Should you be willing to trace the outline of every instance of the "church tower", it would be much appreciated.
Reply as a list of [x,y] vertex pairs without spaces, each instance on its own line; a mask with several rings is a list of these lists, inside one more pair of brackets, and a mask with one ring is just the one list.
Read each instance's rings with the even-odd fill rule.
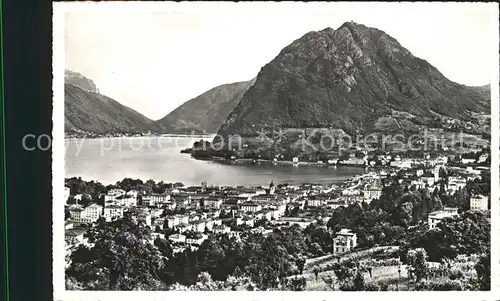
[[270,195],[274,195],[275,191],[275,186],[272,180],[269,186],[269,193]]
[[444,166],[442,165],[436,165],[434,169],[434,178],[435,182],[438,182],[440,178],[440,172],[443,167],[444,169]]

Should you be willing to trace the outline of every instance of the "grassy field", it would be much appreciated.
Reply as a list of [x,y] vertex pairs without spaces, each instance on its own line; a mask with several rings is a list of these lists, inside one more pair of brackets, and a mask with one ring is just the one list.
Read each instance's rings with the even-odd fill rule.
[[[381,247],[376,247],[364,250],[355,251],[351,253],[340,256],[340,262],[348,259],[360,259],[367,258],[374,253],[383,250],[387,251],[391,251],[398,250],[398,246],[379,246]],[[305,271],[309,271],[312,272],[312,268],[317,265],[321,268],[323,268],[330,264],[332,264],[338,261],[332,254],[320,257],[308,259],[306,260]]]
[[[398,265],[388,266],[373,267],[372,272],[372,277],[367,273],[364,274],[365,279],[365,283],[383,283],[387,284],[390,290],[408,290],[408,281],[406,265],[401,265],[401,275],[398,274]],[[338,259],[333,257],[332,255],[327,255],[318,258],[308,259],[302,276],[307,280],[306,290],[311,291],[325,291],[332,290],[323,279],[329,276],[335,279],[335,275],[332,270],[328,270],[320,272],[317,280],[313,271],[313,267],[317,265],[323,270],[328,266],[338,262]],[[365,259],[375,252],[382,250],[397,250],[397,247],[391,246],[384,246],[353,252],[340,257],[340,262],[350,259]],[[335,290],[338,290],[338,284],[335,285]]]
[[[407,271],[405,266],[401,266],[401,278],[398,274],[398,266],[382,266],[380,267],[374,267],[372,271],[372,277],[367,273],[365,273],[365,283],[383,283],[387,284],[390,290],[408,290]],[[333,271],[320,272],[317,280],[312,270],[310,271],[306,271],[302,276],[307,280],[306,290],[311,291],[327,291],[332,290],[322,278],[330,276],[335,279],[335,275]],[[335,285],[335,290],[338,290],[338,284]]]

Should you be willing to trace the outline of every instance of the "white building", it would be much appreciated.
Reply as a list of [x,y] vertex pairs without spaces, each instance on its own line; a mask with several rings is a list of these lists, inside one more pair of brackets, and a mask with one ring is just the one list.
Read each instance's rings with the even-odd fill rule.
[[262,210],[262,206],[261,205],[254,202],[246,202],[241,205],[241,210],[245,212],[257,212]]
[[207,198],[209,199],[205,199],[203,204],[205,208],[210,209],[220,209],[221,205],[222,207],[223,200],[216,198]]
[[115,205],[109,205],[111,206],[106,206],[104,209],[104,217],[107,222],[111,221],[114,219],[118,219],[123,218],[124,211],[124,207]]
[[169,240],[173,242],[184,243],[186,242],[186,236],[181,234],[173,234],[169,236]]
[[357,245],[357,235],[354,233],[349,229],[343,228],[345,229],[342,229],[338,232],[333,240],[333,253],[336,254],[340,254],[348,252],[355,248]]
[[431,229],[435,228],[437,224],[438,224],[445,218],[458,216],[458,208],[446,208],[446,207],[442,210],[436,211],[429,213],[428,217],[428,221],[429,229]]
[[331,199],[329,196],[317,195],[315,196],[310,196],[307,200],[307,206],[316,207],[321,207],[326,205]]
[[70,212],[71,220],[76,223],[92,223],[97,221],[102,214],[102,206],[95,204],[91,204],[83,209],[75,208],[76,209],[71,209]]
[[470,209],[472,210],[483,211],[487,211],[488,209],[488,196],[478,195],[474,196],[473,195],[470,199]]
[[361,191],[359,189],[351,187],[348,188],[343,190],[342,193],[343,196],[356,196],[361,194]]
[[443,167],[444,170],[444,166],[442,165],[436,165],[434,169],[434,182],[438,182],[440,178],[440,171]]
[[131,195],[122,195],[115,198],[114,203],[116,205],[126,207],[133,207],[137,206],[137,196]]
[[109,191],[108,192],[104,197],[105,204],[108,203],[114,203],[117,197],[123,196],[125,193],[125,191],[121,189],[113,189]]
[[186,243],[191,245],[192,244],[201,245],[203,241],[208,237],[199,233],[195,233],[197,234],[191,235],[186,237]]
[[170,201],[171,197],[171,195],[167,194],[153,194],[149,196],[150,200],[152,204],[164,203]]
[[171,216],[167,217],[167,223],[168,227],[172,229],[181,224],[188,224],[189,222],[189,217],[186,215],[173,215],[175,216]]
[[103,212],[103,207],[99,205],[95,204],[91,204],[84,209],[86,212],[87,217],[89,217],[94,220],[97,221],[98,218],[102,216]]
[[367,202],[368,203],[369,203],[374,199],[379,199],[382,194],[382,190],[379,186],[373,185],[366,185],[364,188],[364,196]]
[[143,212],[145,213],[140,213],[137,217],[137,221],[139,221],[144,222],[147,226],[151,227],[151,214],[149,213]]
[[448,181],[447,189],[450,194],[452,194],[457,191],[466,187],[466,180],[462,178],[458,177],[450,177],[449,176]]
[[489,157],[489,154],[481,154],[478,159],[477,161],[478,163],[482,163],[486,161]]
[[461,160],[462,164],[470,164],[475,163],[476,160],[473,158],[462,158]]
[[340,207],[345,207],[347,205],[345,201],[342,201],[338,199],[334,200],[332,200],[327,203],[327,207],[331,208],[332,209],[336,209]]

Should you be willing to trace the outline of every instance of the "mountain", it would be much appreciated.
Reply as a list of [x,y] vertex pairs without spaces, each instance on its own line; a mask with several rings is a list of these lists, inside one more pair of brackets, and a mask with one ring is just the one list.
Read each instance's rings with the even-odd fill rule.
[[236,134],[243,136],[254,137],[257,129],[300,128],[334,128],[353,135],[357,131],[364,133],[385,129],[383,125],[391,117],[394,127],[403,131],[420,126],[431,126],[437,115],[462,120],[472,120],[473,112],[489,114],[490,106],[488,93],[483,90],[469,87],[450,81],[428,62],[413,55],[396,40],[380,30],[352,22],[347,22],[336,30],[329,28],[320,31],[310,32],[288,45],[269,63],[261,69],[253,85],[245,93],[219,130],[219,135],[226,136]]
[[[83,79],[80,77],[71,77],[65,84],[65,132],[78,131],[84,131],[98,134],[113,133],[132,133],[147,132],[152,122],[151,120],[137,112],[104,95],[81,88],[80,84],[92,90],[98,91],[96,87],[91,85],[92,81]],[[79,79],[75,84],[75,78]]]
[[98,93],[98,90],[94,82],[81,74],[70,70],[65,69],[65,83],[68,84],[78,87],[86,91],[97,93]]
[[182,133],[194,131],[198,133],[206,132],[207,133],[216,133],[219,129],[221,125],[240,100],[246,90],[253,85],[255,79],[250,81],[231,83],[218,86],[186,102],[161,119],[155,122],[152,128],[154,131],[170,133]]

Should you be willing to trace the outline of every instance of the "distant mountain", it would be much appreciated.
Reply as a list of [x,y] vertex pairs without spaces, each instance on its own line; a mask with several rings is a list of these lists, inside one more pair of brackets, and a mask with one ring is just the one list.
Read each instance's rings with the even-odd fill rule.
[[239,82],[218,86],[186,102],[164,117],[153,124],[152,129],[157,132],[176,133],[188,133],[193,131],[199,133],[205,132],[208,133],[216,133],[229,114],[239,102],[245,91],[249,89],[256,80],[243,82]]
[[71,71],[66,69],[65,72],[65,83],[68,84],[78,87],[86,91],[97,93],[98,93],[98,90],[94,82],[81,74],[76,72]]
[[[329,128],[340,129],[350,134],[375,131],[390,118],[395,118],[393,125],[403,131],[416,125],[431,126],[435,116],[444,116],[461,120],[471,120],[472,112],[490,114],[489,92],[484,88],[472,88],[451,81],[428,62],[413,55],[393,38],[380,30],[352,22],[347,22],[336,30],[329,28],[314,32],[309,32],[286,47],[269,63],[261,69],[253,86],[249,88],[219,130],[220,135],[238,134],[244,136],[254,136],[257,129],[298,128]],[[446,47],[446,45],[434,45],[434,47]]]
[[[84,131],[98,134],[113,133],[142,133],[148,131],[152,122],[150,119],[110,98],[101,94],[90,91],[91,90],[97,91],[97,89],[91,80],[77,76],[70,76],[65,84],[65,132],[78,131]],[[90,90],[79,87],[84,86]],[[72,74],[78,74],[73,71]]]

